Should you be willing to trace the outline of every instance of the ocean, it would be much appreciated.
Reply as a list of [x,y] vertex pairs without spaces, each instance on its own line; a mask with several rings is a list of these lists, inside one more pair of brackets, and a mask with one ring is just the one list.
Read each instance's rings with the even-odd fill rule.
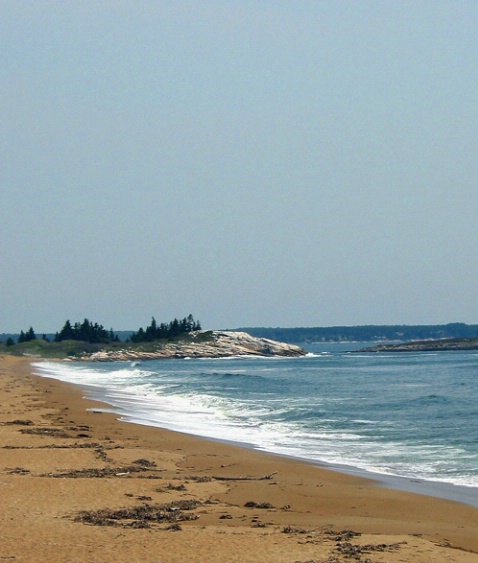
[[238,444],[258,450],[302,459],[341,471],[370,477],[395,488],[457,500],[478,506],[478,352],[397,353],[349,353],[350,345],[309,345],[307,356],[299,358],[240,357],[221,359],[166,359],[136,363],[73,363],[41,362],[35,364],[35,373],[83,386],[85,396],[105,402],[120,419],[132,423],[155,426]]

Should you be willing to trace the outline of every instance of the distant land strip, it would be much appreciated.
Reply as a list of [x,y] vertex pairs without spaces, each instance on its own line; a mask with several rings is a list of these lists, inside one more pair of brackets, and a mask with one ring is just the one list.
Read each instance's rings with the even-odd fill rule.
[[453,338],[449,339],[444,339],[417,341],[395,344],[380,344],[375,346],[363,348],[353,352],[425,352],[448,351],[455,351],[478,350],[478,338],[468,338],[464,339],[458,338]]
[[453,339],[478,339],[478,324],[471,325],[463,323],[451,323],[442,325],[367,325],[351,326],[276,328],[266,327],[243,327],[237,329],[253,336],[275,340],[282,342],[293,343],[340,342],[370,342],[399,343],[411,341]]

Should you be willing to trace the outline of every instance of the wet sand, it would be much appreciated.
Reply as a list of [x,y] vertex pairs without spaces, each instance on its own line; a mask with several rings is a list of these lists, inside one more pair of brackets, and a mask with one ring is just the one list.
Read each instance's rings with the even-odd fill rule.
[[101,412],[102,405],[83,399],[80,388],[54,380],[33,376],[29,360],[5,356],[0,359],[0,562],[164,562],[340,562],[353,561],[429,563],[434,562],[478,562],[478,509],[459,503],[378,487],[373,481],[324,469],[302,462],[170,431],[120,422],[115,415]]

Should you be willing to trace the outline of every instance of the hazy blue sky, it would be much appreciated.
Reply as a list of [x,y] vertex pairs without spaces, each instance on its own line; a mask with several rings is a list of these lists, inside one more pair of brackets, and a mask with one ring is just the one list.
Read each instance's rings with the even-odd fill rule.
[[89,319],[120,330],[145,326],[153,314],[160,322],[192,313],[207,328],[250,326],[304,326],[478,322],[478,1],[173,0],[55,1],[21,0],[0,2],[0,230],[0,283],[1,289],[0,332],[17,331],[32,326],[39,332],[59,329],[65,320]]

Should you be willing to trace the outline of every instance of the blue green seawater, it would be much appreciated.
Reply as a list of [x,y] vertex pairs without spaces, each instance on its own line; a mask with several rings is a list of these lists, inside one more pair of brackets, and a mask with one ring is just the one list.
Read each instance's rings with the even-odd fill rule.
[[302,358],[282,358],[172,359],[137,363],[36,363],[37,373],[82,385],[87,395],[105,401],[125,421],[162,427],[221,440],[235,442],[260,450],[291,456],[346,469],[358,469],[378,475],[398,476],[414,482],[427,482],[468,488],[470,498],[478,493],[478,358],[477,352],[398,353],[349,353],[350,345],[332,346],[309,346],[309,355]]

